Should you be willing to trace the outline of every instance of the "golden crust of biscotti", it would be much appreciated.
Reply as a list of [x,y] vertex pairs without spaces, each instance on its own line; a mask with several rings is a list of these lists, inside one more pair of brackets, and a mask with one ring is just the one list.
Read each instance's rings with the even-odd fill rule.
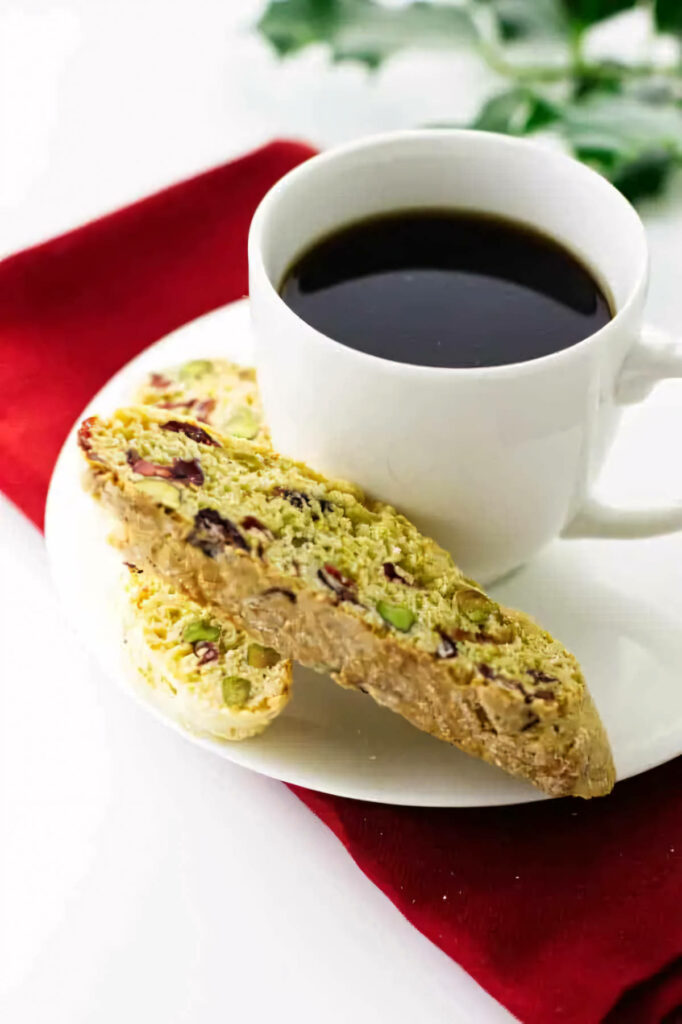
[[[135,563],[150,569],[201,604],[220,608],[261,643],[274,647],[282,656],[331,673],[341,685],[365,690],[379,703],[399,713],[419,728],[532,783],[550,795],[600,796],[613,788],[614,772],[608,741],[576,663],[570,686],[554,680],[559,692],[548,700],[540,687],[534,689],[488,667],[485,644],[478,647],[478,664],[463,656],[445,660],[358,611],[354,605],[272,565],[257,547],[227,546],[211,555],[188,541],[195,524],[182,507],[168,508],[148,490],[137,487],[130,473],[89,441],[85,448],[89,463],[88,487],[126,526],[126,555]],[[505,609],[501,622],[527,645],[535,635],[555,651],[557,644],[524,615]],[[130,410],[124,415],[141,430],[151,422],[143,412]],[[220,437],[221,458],[228,467],[231,447],[239,443]],[[104,438],[108,428],[106,422],[96,428]],[[267,452],[270,465],[278,457]],[[282,473],[290,464],[282,460]],[[324,478],[310,474],[318,482]]]

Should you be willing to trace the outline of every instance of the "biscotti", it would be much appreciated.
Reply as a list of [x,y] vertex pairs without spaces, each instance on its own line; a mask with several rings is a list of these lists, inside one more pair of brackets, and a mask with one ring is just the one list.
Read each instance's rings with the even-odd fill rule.
[[177,366],[149,373],[132,398],[132,403],[157,407],[214,426],[222,432],[263,444],[269,444],[269,432],[265,423],[254,369],[219,359],[195,359]]
[[[143,684],[145,693],[165,713],[193,732],[231,741],[244,739],[262,732],[290,700],[292,662],[281,658],[272,648],[264,648],[235,627],[224,614],[209,614],[192,600],[152,574],[131,566],[125,590],[124,615],[127,645],[137,677]],[[236,436],[268,443],[269,437],[264,421],[254,370],[219,359],[196,359],[148,374],[134,395],[134,402],[193,417]]]
[[291,687],[291,662],[281,658],[276,651],[257,642],[240,630],[224,615],[202,607],[151,573],[129,564],[125,587],[124,622],[126,644],[136,675],[147,697],[161,710],[191,732],[231,741],[245,739],[262,732],[288,703]]
[[390,507],[367,499],[354,486],[327,480],[303,465],[191,421],[168,418],[168,412],[131,407],[104,421],[94,417],[82,423],[79,440],[88,462],[87,486],[126,526],[128,557],[136,564],[152,570],[200,604],[220,608],[262,644],[275,648],[282,656],[330,673],[340,684],[364,690],[423,730],[532,782],[550,795],[599,795],[610,791],[615,778],[609,744],[575,658],[524,615],[501,608],[458,570],[449,555]]

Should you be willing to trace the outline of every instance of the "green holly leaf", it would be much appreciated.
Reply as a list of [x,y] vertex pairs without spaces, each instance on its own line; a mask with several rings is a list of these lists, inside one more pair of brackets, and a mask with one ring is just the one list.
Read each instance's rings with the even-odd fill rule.
[[568,104],[562,111],[559,131],[577,157],[603,174],[633,202],[660,193],[666,184],[674,168],[682,163],[682,111],[676,103],[650,103],[636,94],[623,93],[619,95],[595,95],[580,103]]
[[[573,43],[591,26],[637,6],[641,0],[458,0],[418,0],[395,7],[380,0],[270,0],[257,28],[281,56],[294,53],[312,44],[325,45],[334,61],[355,60],[373,69],[396,53],[408,49],[446,50],[464,46],[477,49],[482,58],[509,81],[509,87],[485,102],[471,127],[522,136],[549,126],[577,156],[595,167],[633,200],[660,192],[675,167],[682,166],[682,71],[668,66],[662,70],[627,65],[617,60],[584,60]],[[544,66],[536,57],[525,65],[518,60],[524,46],[516,47],[513,61],[508,60],[509,41],[535,41],[563,42],[570,59],[565,67]],[[646,0],[659,30],[676,33],[682,38],[682,0]],[[489,16],[480,17],[483,6]]]
[[682,157],[682,109],[675,104],[654,104],[628,94],[614,95],[605,94],[591,96],[584,102],[568,104],[562,109],[561,130],[575,149],[609,152],[631,159],[651,150],[665,150]]
[[478,0],[493,11],[501,38],[507,41],[514,41],[535,38],[559,38],[566,35],[568,28],[568,20],[561,0]]
[[608,176],[614,185],[632,202],[660,194],[666,185],[674,168],[679,165],[679,161],[673,153],[663,150],[650,150],[629,161],[624,161],[611,170]]
[[620,94],[623,89],[624,78],[627,73],[627,68],[622,64],[611,59],[602,61],[599,65],[579,67],[574,75],[571,84],[572,99],[577,100],[584,100],[593,94],[602,93]]
[[470,123],[470,127],[480,130],[515,135],[527,134],[546,126],[557,120],[560,115],[559,109],[544,98],[525,88],[515,88],[494,96],[485,103],[474,120]]
[[662,149],[654,149],[643,152],[631,159],[611,150],[602,151],[578,147],[574,152],[577,157],[610,180],[630,201],[634,202],[657,195],[663,190],[674,168],[679,165],[679,159],[672,152]]
[[472,19],[463,6],[455,6],[421,0],[403,7],[387,7],[373,0],[272,0],[258,23],[258,28],[281,56],[291,54],[313,43],[327,44],[335,61],[356,60],[374,69],[392,55],[406,48],[441,50],[474,43],[477,35]]
[[673,33],[682,34],[682,3],[678,0],[654,0],[654,16],[656,25],[660,31]]
[[639,0],[562,0],[563,6],[570,18],[580,26],[586,27],[638,6]]
[[339,15],[339,5],[337,0],[284,0],[284,2],[273,2],[268,5],[257,25],[258,30],[265,36],[280,56],[285,56],[298,51],[311,44],[329,40],[338,29]]

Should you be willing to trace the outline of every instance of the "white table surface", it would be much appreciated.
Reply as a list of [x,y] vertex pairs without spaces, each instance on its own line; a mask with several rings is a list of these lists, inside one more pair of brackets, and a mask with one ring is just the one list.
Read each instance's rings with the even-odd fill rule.
[[[338,841],[287,789],[194,748],[156,722],[113,685],[75,642],[50,589],[41,535],[0,496],[0,617],[4,645],[0,683],[0,1019],[11,1024],[212,1024],[228,1020],[314,1022],[492,1024],[513,1019],[453,962],[417,933],[357,868]],[[468,58],[400,58],[374,79],[355,66],[328,70],[322,53],[311,52],[282,68],[248,29],[261,5],[255,0],[4,0],[0,5],[0,256],[19,249],[252,147],[279,133],[325,145],[366,132],[467,115],[490,82]],[[682,235],[682,202],[674,195],[647,216],[653,251],[652,311],[657,322],[674,328],[680,308],[678,242]]]

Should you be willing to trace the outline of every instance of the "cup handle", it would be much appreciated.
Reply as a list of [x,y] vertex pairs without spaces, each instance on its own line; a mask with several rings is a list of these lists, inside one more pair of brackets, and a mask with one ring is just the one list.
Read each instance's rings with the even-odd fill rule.
[[[625,510],[605,506],[589,496],[585,503],[561,533],[565,538],[614,538],[627,539],[651,537],[682,530],[682,499],[672,505],[657,508]],[[639,403],[644,400],[659,381],[672,378],[682,378],[682,344],[673,340],[662,331],[647,327],[625,361],[616,384],[615,401],[619,405]]]

